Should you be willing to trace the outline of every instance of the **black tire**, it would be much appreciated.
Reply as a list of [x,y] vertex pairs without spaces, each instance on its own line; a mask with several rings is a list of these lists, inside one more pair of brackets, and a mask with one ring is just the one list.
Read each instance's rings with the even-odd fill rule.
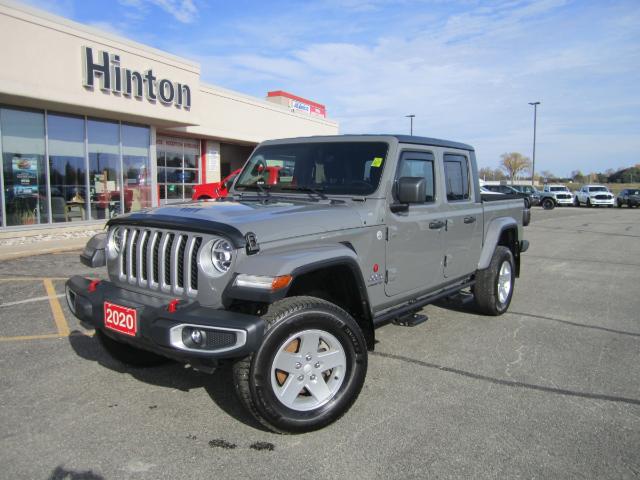
[[541,206],[542,204],[543,209],[547,210],[551,210],[555,208],[555,202],[550,198],[545,198],[542,202]]
[[155,366],[170,362],[168,358],[160,356],[148,351],[136,348],[127,344],[121,343],[108,336],[100,330],[96,330],[96,336],[99,342],[112,358],[125,365],[139,368]]
[[592,205],[589,198],[587,198],[586,206],[589,208],[592,208]]
[[530,201],[528,197],[524,197],[524,205],[525,209],[529,209],[531,206]]
[[581,205],[579,200],[577,196],[576,196],[574,200],[574,206],[576,207],[580,207]]
[[[492,259],[488,268],[482,270],[478,270],[476,274],[476,282],[473,290],[476,303],[479,311],[484,314],[495,316],[501,315],[506,312],[510,304],[513,294],[515,282],[515,267],[513,254],[509,248],[502,246],[497,246],[494,252]],[[499,275],[502,265],[506,262],[509,264],[511,273],[510,286],[509,292],[504,301],[500,301],[498,289],[499,285]]]
[[622,208],[623,205],[621,200],[619,199],[618,198],[616,202],[618,207],[618,208]]
[[[242,402],[258,421],[271,430],[278,433],[301,433],[319,429],[337,420],[352,406],[362,389],[367,372],[367,347],[363,334],[355,320],[346,312],[332,303],[313,297],[289,297],[274,303],[263,317],[267,330],[261,346],[256,352],[234,363],[233,374],[236,391]],[[309,330],[319,330],[332,336],[338,341],[346,360],[341,383],[325,403],[306,411],[291,408],[279,400],[272,384],[280,373],[272,369],[277,354],[290,342],[296,342],[296,335]],[[304,386],[299,388],[295,401],[311,394]],[[306,383],[307,363],[300,371]],[[332,370],[326,379],[329,383],[336,371]],[[304,353],[293,351],[295,355]],[[277,372],[272,380],[273,371]],[[300,341],[297,348],[303,346]],[[302,363],[307,359],[300,358]]]

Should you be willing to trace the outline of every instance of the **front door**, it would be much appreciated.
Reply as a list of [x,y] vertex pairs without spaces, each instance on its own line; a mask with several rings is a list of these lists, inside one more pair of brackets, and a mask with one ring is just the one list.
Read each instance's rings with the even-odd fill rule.
[[426,195],[424,203],[410,205],[408,211],[396,213],[388,212],[388,237],[386,255],[387,268],[385,290],[387,296],[415,293],[433,288],[442,282],[443,239],[444,223],[440,205],[442,195],[437,187],[439,173],[433,153],[425,151],[403,151],[401,155],[396,179],[403,177],[424,177],[427,184]]

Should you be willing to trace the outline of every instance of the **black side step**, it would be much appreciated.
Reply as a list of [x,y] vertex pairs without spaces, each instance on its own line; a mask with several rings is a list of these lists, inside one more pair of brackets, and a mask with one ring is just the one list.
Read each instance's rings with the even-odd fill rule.
[[374,328],[378,328],[399,318],[415,313],[427,305],[435,302],[441,299],[454,295],[460,291],[475,284],[475,280],[471,279],[459,284],[455,284],[435,292],[420,299],[413,300],[405,304],[384,313],[379,314],[373,318]]
[[414,313],[400,318],[395,319],[393,322],[395,325],[407,327],[414,327],[427,321],[428,319],[427,315]]
[[459,304],[461,305],[465,305],[474,301],[474,295],[469,293],[461,292],[457,292],[459,293],[453,295],[446,298],[445,299],[446,302]]

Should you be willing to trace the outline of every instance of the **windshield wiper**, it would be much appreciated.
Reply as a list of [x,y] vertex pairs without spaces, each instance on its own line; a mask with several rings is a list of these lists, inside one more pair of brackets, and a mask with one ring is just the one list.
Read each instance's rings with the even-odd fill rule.
[[287,190],[304,192],[311,193],[315,194],[325,201],[330,199],[323,192],[323,188],[316,188],[308,186],[284,186],[279,188],[283,190]]
[[237,185],[236,188],[243,188],[241,189],[245,190],[248,188],[256,187],[259,195],[258,196],[266,200],[271,198],[271,195],[269,191],[270,187],[269,188],[265,187],[263,182],[257,182],[252,184],[246,185]]

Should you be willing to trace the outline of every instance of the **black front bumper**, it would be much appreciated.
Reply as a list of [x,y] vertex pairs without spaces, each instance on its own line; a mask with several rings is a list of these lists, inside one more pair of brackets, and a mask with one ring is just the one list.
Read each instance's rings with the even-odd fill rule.
[[[264,321],[259,317],[241,313],[204,307],[197,302],[184,300],[179,303],[174,313],[167,310],[169,299],[143,294],[121,288],[108,281],[102,281],[96,285],[94,291],[89,291],[91,280],[76,275],[66,282],[66,294],[69,307],[76,317],[85,325],[100,330],[115,340],[180,361],[194,364],[213,365],[220,359],[241,358],[257,350],[262,341],[264,333]],[[104,327],[104,305],[105,301],[137,310],[137,333],[135,337],[119,333]],[[215,338],[215,342],[208,342],[209,347],[203,348],[188,346],[182,342],[180,332],[185,325],[189,328],[201,328],[206,332],[206,338]]]

